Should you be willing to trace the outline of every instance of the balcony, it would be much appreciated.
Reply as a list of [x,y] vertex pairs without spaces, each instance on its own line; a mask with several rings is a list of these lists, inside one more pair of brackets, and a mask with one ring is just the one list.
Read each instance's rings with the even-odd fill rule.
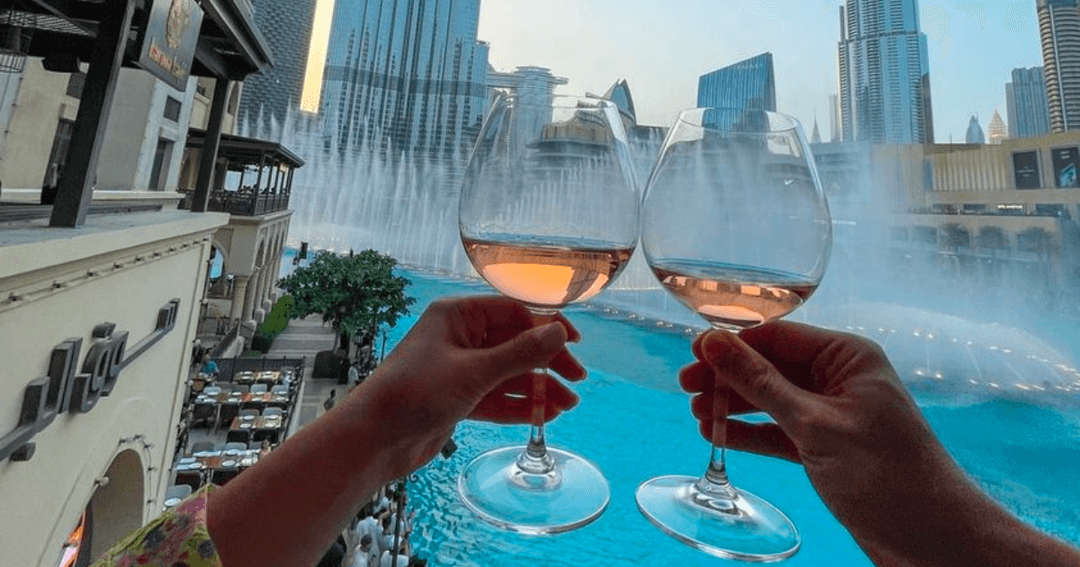
[[[209,192],[206,210],[247,217],[260,216],[288,210],[294,170],[304,165],[304,161],[291,151],[280,144],[241,136],[221,134],[218,149],[218,168],[223,169],[223,174],[216,174]],[[198,175],[198,167],[193,167],[182,174],[178,191],[185,196],[177,208],[190,210],[196,194],[194,189]],[[201,163],[201,155],[206,139],[205,131],[190,128],[185,153],[185,161],[192,164]]]
[[[212,212],[223,212],[241,216],[259,216],[289,209],[289,192],[281,193],[257,192],[253,190],[244,190],[230,191],[222,189],[211,191],[206,210]],[[177,189],[184,196],[177,208],[189,210],[194,194],[194,190],[188,189]]]

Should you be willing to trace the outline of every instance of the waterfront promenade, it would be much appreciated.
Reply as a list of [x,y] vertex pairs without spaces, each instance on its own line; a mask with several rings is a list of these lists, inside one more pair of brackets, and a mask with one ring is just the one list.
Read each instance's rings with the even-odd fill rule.
[[339,399],[346,394],[347,386],[338,384],[337,380],[312,378],[315,356],[319,351],[332,349],[335,344],[336,336],[331,327],[322,323],[320,315],[312,315],[303,319],[296,319],[289,322],[289,326],[276,338],[266,356],[270,358],[286,357],[291,358],[304,358],[303,378],[294,410],[298,412],[290,425],[287,437],[314,420],[323,412],[322,405],[332,389],[337,389]]

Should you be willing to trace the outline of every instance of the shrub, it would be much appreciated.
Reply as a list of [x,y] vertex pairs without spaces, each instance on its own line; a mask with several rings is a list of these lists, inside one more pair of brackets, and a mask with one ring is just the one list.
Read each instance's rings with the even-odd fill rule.
[[313,378],[323,378],[340,379],[341,375],[347,368],[348,362],[348,358],[344,355],[334,351],[321,351],[316,354],[313,372]]
[[266,353],[270,350],[273,340],[287,328],[290,318],[293,301],[290,296],[286,295],[277,301],[261,323],[252,339],[252,349]]
[[270,350],[273,338],[261,331],[258,331],[252,338],[251,349],[265,354]]

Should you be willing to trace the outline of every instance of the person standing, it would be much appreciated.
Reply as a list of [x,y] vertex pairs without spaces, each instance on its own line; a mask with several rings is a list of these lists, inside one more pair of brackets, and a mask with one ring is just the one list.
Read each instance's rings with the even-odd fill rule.
[[332,409],[336,402],[335,396],[337,391],[332,389],[330,392],[329,397],[324,401],[323,405],[324,411],[328,411]]

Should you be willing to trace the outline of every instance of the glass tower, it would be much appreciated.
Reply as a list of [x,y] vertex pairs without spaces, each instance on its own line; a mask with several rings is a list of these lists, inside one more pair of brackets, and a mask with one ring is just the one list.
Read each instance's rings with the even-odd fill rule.
[[240,99],[238,116],[252,132],[263,129],[266,133],[272,120],[280,126],[299,109],[314,18],[316,0],[259,0],[254,6],[254,17],[259,30],[263,33],[273,52],[273,67],[245,79]]
[[919,31],[919,18],[917,0],[848,0],[840,10],[841,36],[838,48],[841,116],[843,141],[868,141],[872,143],[930,143],[934,142],[926,36]]
[[773,66],[773,58],[771,53],[765,53],[703,75],[699,79],[697,107],[720,107],[776,111],[775,80]]
[[1055,133],[1080,129],[1080,8],[1078,0],[1038,0],[1037,9],[1039,24],[1051,129]]
[[1016,138],[1039,136],[1050,132],[1050,119],[1046,84],[1042,67],[1018,68],[1012,71],[1012,82],[1006,84],[1006,92],[1009,136]]
[[393,159],[403,155],[440,162],[466,154],[478,132],[489,99],[486,83],[488,44],[477,41],[480,0],[429,0],[423,3],[399,0],[338,0],[334,9],[322,93],[321,112],[328,141],[342,148],[368,146]]

